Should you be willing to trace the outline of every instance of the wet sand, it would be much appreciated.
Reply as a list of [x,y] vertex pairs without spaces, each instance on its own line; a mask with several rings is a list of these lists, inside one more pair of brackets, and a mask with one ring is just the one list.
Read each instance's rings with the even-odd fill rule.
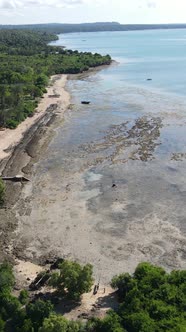
[[11,129],[2,129],[0,132],[0,165],[5,164],[7,160],[11,155],[15,147],[19,144],[26,134],[31,128],[35,124],[45,115],[47,109],[56,104],[60,108],[60,112],[65,109],[69,103],[69,95],[64,89],[67,79],[67,75],[55,75],[51,77],[49,86],[47,89],[47,93],[45,93],[40,101],[38,106],[33,116],[28,118],[20,124],[19,124],[17,128],[13,130]]
[[[67,81],[67,75],[55,75],[51,77],[49,86],[46,93],[41,100],[36,111],[32,117],[27,119],[23,122],[14,130],[7,129],[0,131],[0,166],[1,174],[8,176],[13,176],[20,174],[27,175],[31,180],[32,174],[32,165],[39,159],[40,155],[47,145],[54,133],[51,125],[55,120],[57,116],[60,122],[63,120],[65,110],[68,108],[70,101],[70,94],[64,89]],[[0,210],[0,261],[7,259],[13,262],[16,258],[16,254],[13,253],[13,240],[16,236],[16,231],[19,221],[16,211],[14,208],[16,203],[20,196],[23,188],[23,185],[19,183],[6,182],[6,197],[4,206]]]

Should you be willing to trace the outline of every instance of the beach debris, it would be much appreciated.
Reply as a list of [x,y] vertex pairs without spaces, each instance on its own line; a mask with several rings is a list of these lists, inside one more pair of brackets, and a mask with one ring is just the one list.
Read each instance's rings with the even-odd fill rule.
[[29,287],[33,292],[33,290],[37,290],[41,288],[41,287],[45,285],[45,283],[49,280],[50,276],[51,276],[49,272],[51,271],[48,270],[43,272],[42,272],[38,274],[34,280],[29,286]]
[[90,104],[90,101],[83,101],[85,100],[81,101],[81,104]]
[[17,176],[9,176],[11,177],[6,176],[2,176],[2,180],[6,181],[19,182],[29,182],[30,180],[24,176],[20,175],[15,175]]
[[114,183],[113,182],[112,188],[114,188],[118,186]]
[[59,98],[60,96],[60,94],[55,94],[51,95],[48,95],[49,98]]

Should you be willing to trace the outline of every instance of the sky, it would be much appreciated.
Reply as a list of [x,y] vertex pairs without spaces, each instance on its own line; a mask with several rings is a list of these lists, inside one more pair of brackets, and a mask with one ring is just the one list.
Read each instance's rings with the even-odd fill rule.
[[140,23],[144,24],[167,23],[186,23],[186,0],[0,0],[0,24],[21,24],[44,23],[71,23],[116,21],[125,24],[130,24]]

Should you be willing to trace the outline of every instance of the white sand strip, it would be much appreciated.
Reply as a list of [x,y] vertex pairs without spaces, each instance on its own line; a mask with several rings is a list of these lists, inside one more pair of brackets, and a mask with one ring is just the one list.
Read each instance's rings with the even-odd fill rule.
[[23,139],[24,135],[27,131],[30,128],[43,116],[47,109],[51,105],[57,103],[59,107],[60,111],[64,112],[68,106],[70,102],[70,97],[69,93],[65,90],[65,86],[67,81],[67,75],[53,75],[50,81],[50,85],[47,89],[47,93],[45,93],[43,97],[40,101],[38,106],[33,116],[28,118],[24,121],[18,125],[17,129],[8,129],[0,130],[0,160],[7,158],[11,155],[14,147]]

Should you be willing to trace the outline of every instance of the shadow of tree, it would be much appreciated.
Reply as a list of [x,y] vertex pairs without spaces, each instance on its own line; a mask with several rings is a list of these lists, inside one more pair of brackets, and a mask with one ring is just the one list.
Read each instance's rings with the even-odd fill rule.
[[34,301],[40,299],[45,301],[49,301],[54,305],[54,309],[57,313],[64,314],[68,313],[77,308],[81,306],[81,302],[79,301],[77,301],[69,300],[65,295],[63,296],[57,292],[52,292],[54,293],[48,292],[44,293],[41,293],[35,294],[34,299]]
[[118,292],[114,292],[107,295],[99,297],[93,306],[94,307],[98,309],[110,309],[117,310],[119,306],[118,298],[117,293]]

